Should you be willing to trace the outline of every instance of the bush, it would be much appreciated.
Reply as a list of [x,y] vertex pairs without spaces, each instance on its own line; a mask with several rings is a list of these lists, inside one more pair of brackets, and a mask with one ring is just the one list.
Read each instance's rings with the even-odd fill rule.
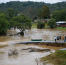
[[48,26],[49,24],[50,28],[54,28],[56,23],[55,19],[52,19],[48,21]]
[[37,28],[40,29],[45,28],[45,24],[42,20],[38,20],[37,23]]

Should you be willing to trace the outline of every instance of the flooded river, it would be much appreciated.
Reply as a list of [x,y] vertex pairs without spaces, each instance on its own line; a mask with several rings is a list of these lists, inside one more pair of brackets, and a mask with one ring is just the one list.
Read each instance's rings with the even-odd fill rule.
[[[23,36],[17,35],[13,36],[15,35],[11,36],[0,36],[0,40],[1,44],[3,41],[4,43],[7,42],[7,43],[10,42],[8,43],[18,42],[27,41],[31,41],[31,39],[36,39],[49,40],[54,40],[54,37],[59,35],[63,36],[61,35],[66,35],[66,31],[57,30],[51,29],[38,29],[34,28],[30,30],[26,30],[24,33],[26,34]],[[10,32],[10,30],[6,33],[9,34],[15,34],[20,31],[17,29],[15,30],[11,30]]]
[[[65,35],[66,35],[66,31],[57,30],[51,29],[40,29],[42,30],[38,29],[32,29],[28,31],[27,29],[24,33],[26,34],[23,36],[18,35],[8,36],[9,35],[5,36],[0,36],[0,65],[27,65],[25,64],[30,65],[37,65],[36,59],[38,59],[45,56],[50,54],[50,52],[31,52],[30,54],[29,50],[22,50],[20,49],[32,47],[37,48],[50,48],[53,53],[54,51],[63,48],[61,47],[55,47],[47,46],[49,47],[45,46],[40,46],[42,45],[37,46],[33,45],[28,45],[22,44],[10,45],[13,43],[25,41],[31,41],[31,39],[35,39],[50,40],[54,40],[54,37],[58,35],[62,35],[60,36]],[[8,53],[10,49],[17,49],[18,53],[18,55],[14,56],[8,56]],[[10,30],[6,33],[9,34],[15,34],[20,31],[17,29],[15,30]],[[40,63],[39,61],[39,65],[43,65]]]
[[[30,65],[37,65],[36,59],[38,59],[45,56],[50,54],[50,52],[29,52],[29,50],[22,50],[20,49],[32,47],[35,48],[43,48],[41,47],[31,45],[17,44],[16,45],[12,45],[2,48],[0,48],[0,65],[27,65],[25,64]],[[10,56],[8,56],[8,53],[10,49],[17,49],[18,53],[18,55]],[[39,65],[43,65],[40,63],[39,61]],[[54,52],[54,50],[51,51]]]

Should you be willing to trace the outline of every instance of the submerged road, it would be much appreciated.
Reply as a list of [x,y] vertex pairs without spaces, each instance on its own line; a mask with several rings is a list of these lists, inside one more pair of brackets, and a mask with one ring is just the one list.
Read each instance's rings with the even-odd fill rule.
[[63,43],[61,44],[65,43],[66,43],[66,42],[62,41],[56,41],[58,42],[52,41],[24,41],[24,42],[12,43],[13,44],[27,44],[38,43],[42,43],[40,42],[47,43]]

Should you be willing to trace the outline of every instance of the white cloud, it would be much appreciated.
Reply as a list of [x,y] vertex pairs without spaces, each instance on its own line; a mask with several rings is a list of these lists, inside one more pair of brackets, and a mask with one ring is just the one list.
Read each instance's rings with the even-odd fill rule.
[[33,1],[37,2],[35,1],[40,2],[50,3],[54,3],[61,2],[60,0],[18,0],[21,1]]
[[11,1],[32,1],[37,2],[35,1],[40,2],[51,3],[55,3],[59,2],[66,1],[66,0],[0,0],[0,3],[3,3]]
[[59,0],[62,1],[66,1],[66,0]]

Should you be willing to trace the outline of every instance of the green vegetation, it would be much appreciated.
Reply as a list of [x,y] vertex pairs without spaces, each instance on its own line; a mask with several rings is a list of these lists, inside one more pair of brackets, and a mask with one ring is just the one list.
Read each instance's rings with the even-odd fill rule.
[[[66,20],[66,8],[65,10],[66,6],[66,2],[64,2],[53,4],[48,4],[47,2],[47,4],[43,2],[39,2],[41,3],[37,2],[29,1],[25,2],[16,1],[12,1],[5,3],[1,3],[0,6],[0,35],[5,35],[7,31],[7,29],[11,29],[13,26],[15,30],[16,26],[19,30],[20,28],[21,33],[21,35],[26,28],[29,29],[31,29],[31,25],[32,27],[33,28],[40,28],[38,29],[46,28],[50,28],[48,27],[53,28],[54,28],[55,22],[55,21],[62,20],[60,21],[65,20]],[[41,19],[44,18],[51,18],[49,17],[51,12],[52,14],[53,12],[52,17],[53,18],[55,19],[51,19],[51,23],[50,20],[48,24],[49,24],[48,26],[47,23],[45,23],[41,21],[37,23],[33,23],[31,24],[31,21],[33,21],[38,18],[38,19],[41,18]],[[56,11],[56,10],[60,10],[61,11]],[[64,10],[61,10],[62,9]],[[55,11],[57,12],[54,12]]]
[[48,21],[48,26],[49,24],[50,28],[54,28],[56,23],[55,19],[52,19]]
[[[30,28],[37,28],[37,23],[32,23],[32,27]],[[45,23],[45,25],[44,29],[49,29],[50,27],[50,25],[49,27],[47,23]]]
[[11,8],[8,8],[7,11],[7,16],[10,16],[6,18],[9,18],[9,20],[13,18],[15,16],[17,16],[18,12],[15,10]]
[[0,35],[5,35],[7,31],[8,26],[8,22],[4,14],[0,13]]
[[40,19],[41,18],[45,18],[45,19],[50,17],[50,11],[48,6],[44,6],[40,9],[39,14]]
[[32,27],[30,28],[37,28],[37,23],[32,23]]
[[3,14],[3,12],[0,13],[0,35],[6,35],[7,29],[11,29],[13,26],[15,30],[16,26],[20,31],[20,34],[23,35],[24,35],[23,31],[26,29],[31,29],[31,19],[26,16],[22,14],[21,13],[18,17],[17,13],[18,15],[17,11],[14,10],[10,8],[7,10],[8,11]]
[[66,21],[66,10],[61,10],[53,12],[52,17],[53,19],[54,17],[55,21]]
[[[55,28],[54,29],[62,30],[66,30],[66,27],[57,27]],[[32,23],[32,27],[30,28],[37,28],[37,23]],[[48,23],[45,23],[45,28],[43,29],[50,29],[50,25],[49,27]]]
[[31,29],[31,20],[27,17],[22,14],[20,16],[16,16],[12,18],[12,21],[17,23],[17,24],[13,26],[17,27],[20,31],[20,34],[23,35],[24,35],[23,31],[26,29]]
[[[12,27],[14,27],[15,30],[15,28],[17,23],[15,22],[17,21],[13,21],[12,18],[16,16],[17,16],[18,12],[15,10],[11,8],[8,8],[6,13],[6,10],[4,14],[6,18],[9,22],[8,30],[9,29]],[[3,12],[2,11],[2,13],[3,13]]]
[[36,27],[30,27],[33,28],[38,28]]
[[45,24],[42,20],[38,20],[37,23],[37,29],[40,29],[45,28]]
[[32,23],[32,26],[37,26],[37,23]]
[[62,30],[66,30],[66,27],[58,27],[54,29]]
[[[32,23],[32,27],[30,28],[37,28],[40,29],[45,28],[45,22],[44,24],[42,20],[38,20],[37,23]],[[39,28],[38,27],[39,25]]]
[[45,29],[49,29],[50,27],[47,22],[46,24],[45,22]]
[[48,61],[48,63],[53,63],[55,65],[66,65],[66,50],[57,50],[56,52],[49,55],[45,57],[41,58],[41,61]]
[[49,3],[39,2],[28,1],[26,2],[15,1],[11,1],[6,3],[1,3],[0,6],[0,10],[1,12],[6,11],[7,11],[8,8],[11,8],[18,11],[23,14],[27,16],[31,19],[33,19],[33,18],[38,16],[38,13],[40,9],[44,6],[48,6],[50,10],[51,15],[54,11],[64,9],[66,9],[66,2],[60,2],[52,4]]

